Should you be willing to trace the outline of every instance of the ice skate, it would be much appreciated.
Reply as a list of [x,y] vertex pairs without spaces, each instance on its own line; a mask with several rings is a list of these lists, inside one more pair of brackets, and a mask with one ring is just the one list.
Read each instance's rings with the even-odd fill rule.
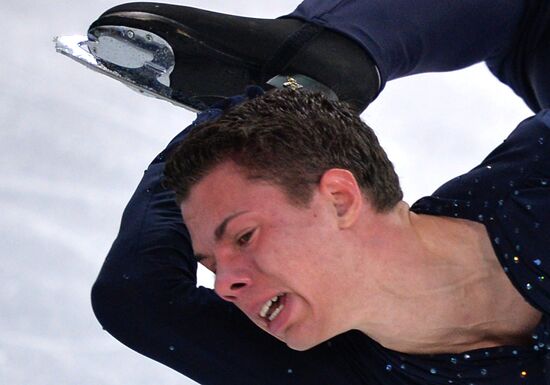
[[378,72],[368,55],[354,42],[340,34],[297,19],[257,19],[220,14],[182,6],[154,3],[129,3],[112,8],[99,17],[89,28],[87,36],[66,36],[56,38],[56,50],[91,68],[113,78],[147,95],[167,100],[177,105],[196,111],[201,111],[223,98],[241,93],[247,85],[258,85],[266,89],[273,87],[303,88],[324,93],[331,98],[346,101],[361,112],[377,95],[380,82]]

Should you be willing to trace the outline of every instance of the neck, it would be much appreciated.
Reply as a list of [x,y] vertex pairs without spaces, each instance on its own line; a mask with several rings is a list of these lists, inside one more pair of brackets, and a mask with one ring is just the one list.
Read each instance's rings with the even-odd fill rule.
[[363,310],[357,328],[389,349],[410,353],[459,352],[476,348],[495,346],[508,342],[518,342],[529,329],[535,319],[540,319],[540,315],[531,317],[531,323],[520,333],[524,320],[513,319],[518,305],[524,306],[525,302],[514,289],[502,269],[493,251],[483,226],[477,223],[458,219],[411,214],[406,203],[400,203],[390,214],[376,214],[371,223],[365,223],[363,242],[363,277],[367,277],[363,286],[363,306],[355,307]]

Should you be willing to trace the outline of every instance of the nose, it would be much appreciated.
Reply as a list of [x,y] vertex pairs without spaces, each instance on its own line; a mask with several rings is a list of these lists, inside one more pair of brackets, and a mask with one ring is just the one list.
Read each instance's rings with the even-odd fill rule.
[[214,288],[217,294],[226,301],[235,302],[245,293],[247,288],[250,286],[252,281],[249,273],[242,269],[236,270],[217,269]]

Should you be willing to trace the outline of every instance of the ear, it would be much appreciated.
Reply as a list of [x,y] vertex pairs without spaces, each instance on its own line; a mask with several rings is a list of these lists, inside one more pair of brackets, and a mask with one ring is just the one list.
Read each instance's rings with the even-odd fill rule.
[[319,190],[321,194],[328,198],[334,207],[338,222],[339,228],[347,228],[355,223],[362,209],[364,202],[364,198],[357,181],[353,174],[347,169],[328,169],[321,178],[319,185]]

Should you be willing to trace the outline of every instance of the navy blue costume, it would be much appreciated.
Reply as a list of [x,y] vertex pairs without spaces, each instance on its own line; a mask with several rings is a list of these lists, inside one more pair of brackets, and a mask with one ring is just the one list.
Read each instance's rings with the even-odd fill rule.
[[[451,70],[485,60],[494,74],[513,89],[537,114],[519,125],[506,140],[475,169],[446,183],[431,196],[422,198],[410,208],[417,213],[463,218],[485,224],[495,251],[504,269],[519,292],[545,315],[533,333],[532,344],[525,346],[507,346],[474,350],[457,354],[413,355],[388,350],[359,331],[349,331],[305,352],[293,351],[255,326],[232,304],[223,301],[211,290],[196,286],[196,264],[193,259],[190,239],[171,191],[161,186],[165,157],[185,135],[184,130],[152,162],[123,214],[120,232],[111,249],[92,291],[93,308],[103,327],[127,346],[178,371],[203,384],[245,385],[284,384],[346,385],[517,384],[541,385],[550,384],[550,311],[550,112],[550,59],[550,1],[420,0],[306,0],[290,17],[301,18],[344,33],[368,50],[379,67],[383,81],[421,72]],[[220,111],[209,111],[198,116],[201,121]]]

